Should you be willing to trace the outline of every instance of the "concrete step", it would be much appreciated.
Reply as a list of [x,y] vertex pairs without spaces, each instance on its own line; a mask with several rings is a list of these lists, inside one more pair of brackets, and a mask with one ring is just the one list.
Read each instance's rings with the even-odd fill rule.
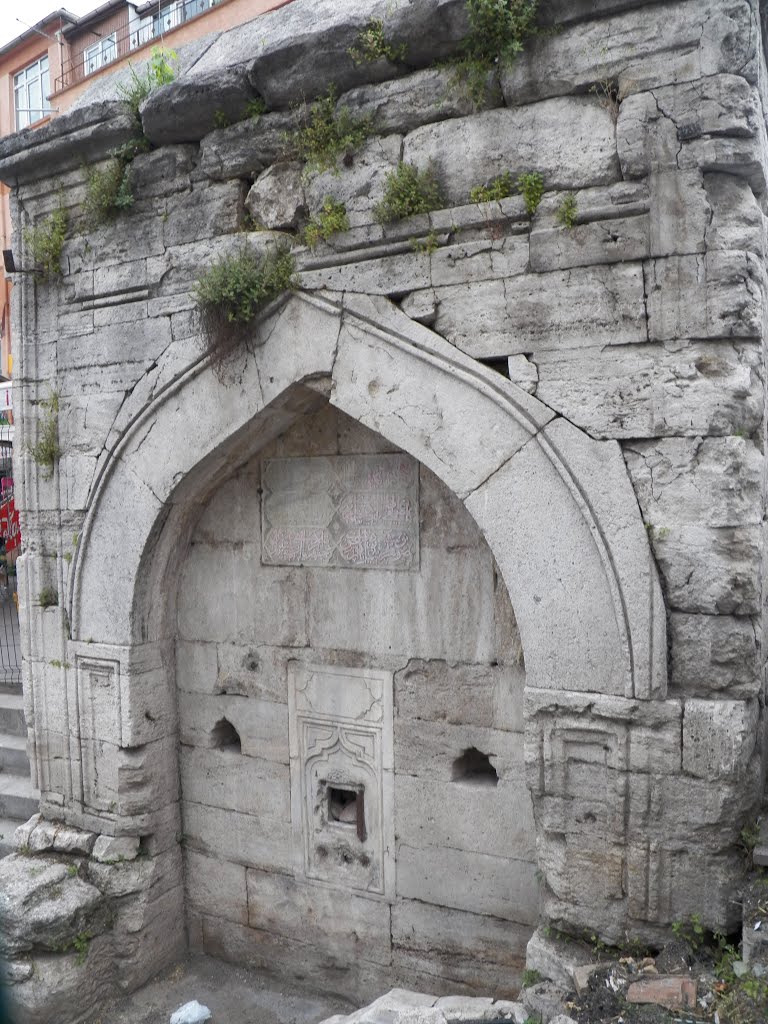
[[39,810],[39,792],[33,788],[31,780],[28,776],[19,775],[8,773],[0,773],[0,819],[17,819],[19,824],[27,820]]
[[17,827],[23,823],[19,820],[7,818],[0,818],[0,858],[14,852],[12,844],[14,834]]
[[26,736],[26,728],[23,709],[23,699],[21,694],[13,694],[5,693],[0,695],[0,732],[12,734],[18,736]]
[[18,775],[29,775],[30,768],[26,750],[26,737],[0,732],[0,771],[14,773]]
[[22,685],[20,677],[19,679],[14,681],[6,680],[0,680],[0,694],[22,694]]

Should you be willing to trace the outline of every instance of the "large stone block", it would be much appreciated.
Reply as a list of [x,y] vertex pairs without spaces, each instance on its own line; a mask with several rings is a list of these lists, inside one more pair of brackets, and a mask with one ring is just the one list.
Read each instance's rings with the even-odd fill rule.
[[220,116],[229,121],[237,121],[247,114],[247,103],[256,96],[245,69],[232,60],[223,65],[216,66],[215,73],[206,72],[198,62],[195,66],[195,75],[186,74],[154,91],[143,103],[140,111],[143,131],[146,137],[156,144],[196,142],[216,127]]
[[395,832],[401,844],[427,851],[442,847],[535,863],[535,828],[530,796],[523,780],[497,781],[482,776],[442,782],[399,774],[395,775]]
[[249,118],[225,128],[211,132],[204,137],[200,146],[200,170],[209,177],[218,180],[224,180],[232,178],[255,179],[264,169],[284,155],[288,136],[300,124],[300,110],[270,113],[256,118]]
[[66,864],[49,857],[28,857],[14,854],[2,860],[2,888],[0,892],[0,907],[4,921],[2,943],[6,955],[38,947],[51,951],[70,944],[78,935],[88,930],[97,935],[105,930],[107,916],[105,902],[98,889],[78,877],[68,873]]
[[288,712],[286,704],[227,695],[205,696],[197,694],[179,696],[179,733],[182,744],[203,748],[213,749],[217,741],[216,725],[225,718],[237,731],[240,738],[242,752],[246,757],[264,759],[279,764],[288,764]]
[[671,645],[670,685],[692,696],[705,697],[715,693],[741,698],[749,698],[757,695],[761,688],[761,638],[758,622],[751,617],[719,616],[673,612],[669,618]]
[[246,886],[246,867],[230,863],[220,858],[214,859],[201,854],[192,849],[185,849],[184,854],[184,871],[186,898],[194,909],[202,913],[224,918],[244,925],[248,925],[248,900]]
[[[614,183],[620,176],[615,140],[615,127],[609,112],[591,97],[566,97],[527,106],[486,111],[477,115],[424,126],[406,135],[403,147],[403,159],[424,169],[431,161],[449,204],[458,205],[468,200],[471,188],[510,170],[515,177],[521,172],[540,172],[548,189],[569,189]],[[568,131],[562,131],[563,124],[568,124]]]
[[[495,596],[490,552],[463,551],[439,552],[428,548],[421,551],[421,572],[387,573],[387,587],[382,587],[383,571],[370,569],[358,572],[350,580],[344,573],[329,574],[320,570],[308,570],[308,619],[309,641],[312,646],[354,650],[400,660],[403,665],[412,657],[467,662],[488,662],[492,660],[495,643],[493,621]],[[406,622],[393,611],[406,607],[414,610]]]
[[384,19],[388,40],[407,43],[407,63],[412,67],[424,66],[450,53],[467,31],[466,14],[462,0],[430,0],[426,3],[391,6],[386,0],[377,0],[372,4],[356,0],[341,7],[332,0],[322,0],[310,8],[302,4],[295,8],[288,5],[221,35],[194,68],[194,76],[215,73],[220,67],[235,64],[249,66],[251,82],[270,107],[284,107],[305,97],[312,98],[326,91],[331,83],[341,91],[360,84],[393,78],[402,70],[384,59],[356,65],[349,52],[371,18]]
[[704,185],[708,202],[711,209],[711,219],[706,234],[706,242],[708,250],[743,250],[753,253],[760,258],[764,257],[766,247],[764,231],[764,218],[757,200],[748,182],[738,178],[731,174],[709,173],[704,175]]
[[728,776],[741,777],[755,749],[758,706],[756,701],[716,700],[688,699],[685,704],[683,723],[683,770],[696,777],[714,781]]
[[275,874],[247,869],[248,922],[250,927],[319,948],[336,958],[349,957],[389,965],[391,954],[390,923],[390,907],[387,902],[361,897],[345,891],[340,905],[340,894],[332,889],[299,881],[286,874]]
[[471,725],[523,733],[522,707],[525,673],[522,666],[512,665],[503,667],[491,666],[451,665],[443,661],[412,660],[405,668],[394,674],[396,716],[400,719],[443,721],[451,725]]
[[289,568],[260,566],[260,546],[250,543],[226,549],[208,544],[195,543],[185,563],[178,601],[179,634],[182,638],[193,640],[202,635],[215,641],[249,643],[279,643],[291,646],[301,646],[307,643],[304,608],[306,601],[304,589],[298,585],[299,571]]
[[419,900],[429,904],[488,915],[522,924],[532,925],[536,921],[538,910],[538,885],[536,879],[536,865],[528,861],[502,858],[443,847],[415,848],[399,841],[397,851],[397,894],[401,897]]
[[370,118],[376,131],[383,134],[399,133],[405,134],[423,125],[446,119],[471,115],[479,109],[500,106],[503,102],[500,92],[489,74],[489,83],[485,100],[476,107],[449,67],[431,67],[402,77],[379,83],[362,85],[343,94],[338,100],[338,108],[347,107],[356,118]]
[[[507,104],[527,103],[546,97],[584,91],[596,82],[618,80],[619,88],[630,93],[678,82],[693,82],[723,72],[742,75],[750,81],[756,81],[758,61],[758,35],[750,7],[735,0],[684,0],[665,5],[663,19],[652,6],[582,21],[562,32],[527,42],[524,51],[503,75],[502,82]],[[594,5],[589,4],[588,14],[596,14]]]
[[530,930],[529,925],[520,925],[485,915],[430,905],[417,900],[400,900],[392,907],[392,928],[393,964],[399,976],[426,976],[421,986],[434,990],[435,986],[445,987],[447,981],[454,993],[456,984],[466,985],[471,992],[486,993],[491,985],[498,996],[512,996],[517,992],[520,974],[524,966],[525,946]]
[[732,436],[721,438],[665,438],[644,442],[630,442],[623,447],[624,456],[646,523],[653,524],[654,529],[685,523],[704,524],[715,527],[757,525],[762,521],[761,492],[765,458],[756,445],[746,438]]
[[761,526],[711,528],[692,524],[673,525],[656,529],[655,524],[650,539],[665,586],[668,605],[672,610],[717,615],[754,615],[760,611],[763,539]]
[[643,274],[639,262],[518,276],[509,281],[484,281],[434,289],[438,304],[434,330],[476,359],[531,353],[536,362],[540,352],[556,350],[558,360],[570,350],[592,346],[622,346],[646,342],[648,338],[646,325]]
[[596,437],[653,438],[662,435],[693,437],[704,435],[752,435],[762,421],[763,398],[759,382],[761,374],[758,342],[689,342],[678,345],[642,345],[567,351],[543,351],[533,355],[540,376],[535,395],[550,407]]
[[339,157],[336,168],[309,176],[306,183],[306,196],[310,211],[314,213],[320,210],[325,197],[329,196],[344,204],[352,227],[373,222],[373,208],[383,198],[387,175],[394,171],[400,158],[403,138],[397,134],[384,137],[372,137],[351,155]]
[[[545,195],[532,222],[530,241],[530,269],[538,273],[580,266],[607,264],[642,259],[651,254],[651,218],[648,213],[652,200],[645,185],[623,183],[606,188],[581,190],[578,194],[578,223],[568,230],[560,225],[557,220],[562,194]],[[703,246],[704,221],[700,232]]]
[[184,800],[276,820],[290,821],[290,783],[288,767],[256,757],[248,757],[232,751],[217,749],[199,749],[182,746],[180,754],[181,786]]
[[297,228],[300,220],[306,213],[306,204],[304,188],[302,163],[293,162],[275,163],[262,172],[247,194],[245,204],[256,224],[269,230],[292,230]]
[[500,780],[514,787],[523,786],[524,758],[520,735],[468,724],[453,725],[442,722],[398,717],[395,722],[395,770],[397,775],[407,775],[449,784],[454,776],[454,763],[468,749],[473,747],[489,756]]
[[752,253],[713,251],[705,255],[674,257],[645,263],[649,341],[664,341],[687,338],[756,338],[761,336],[765,305],[766,275],[760,262]]
[[186,847],[212,859],[265,870],[283,872],[290,869],[292,862],[291,823],[272,819],[258,818],[236,812],[184,801],[184,834]]

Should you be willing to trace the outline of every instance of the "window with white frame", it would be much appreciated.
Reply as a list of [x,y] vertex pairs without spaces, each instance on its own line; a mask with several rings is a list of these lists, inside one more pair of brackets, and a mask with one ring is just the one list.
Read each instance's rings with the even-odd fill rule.
[[101,39],[91,46],[84,50],[84,74],[89,75],[116,58],[117,54],[116,34],[114,33]]
[[17,131],[45,117],[51,111],[47,96],[50,92],[49,60],[47,54],[14,76],[14,94],[16,125]]

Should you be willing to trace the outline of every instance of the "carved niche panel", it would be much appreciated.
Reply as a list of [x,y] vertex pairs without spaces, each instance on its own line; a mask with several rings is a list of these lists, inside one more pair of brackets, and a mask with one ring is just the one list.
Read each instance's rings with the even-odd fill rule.
[[264,564],[412,570],[419,568],[419,514],[418,463],[405,454],[386,454],[274,459],[264,461],[262,473],[262,560]]
[[119,730],[121,697],[120,688],[120,665],[118,661],[76,657],[77,696],[77,716],[80,741],[80,753],[82,776],[82,797],[85,805],[94,810],[114,811],[118,785],[116,751],[119,744]]
[[380,671],[292,663],[289,667],[289,716],[292,811],[295,865],[297,875],[320,884],[337,887],[375,897],[389,898],[393,891],[394,847],[393,779],[393,674]]

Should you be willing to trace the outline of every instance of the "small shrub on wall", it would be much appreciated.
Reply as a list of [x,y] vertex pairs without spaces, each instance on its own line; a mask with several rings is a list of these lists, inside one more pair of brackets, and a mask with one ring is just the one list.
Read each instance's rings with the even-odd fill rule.
[[338,157],[352,152],[360,147],[371,134],[372,127],[369,119],[356,119],[346,106],[337,110],[335,89],[331,87],[326,95],[310,105],[302,107],[302,119],[298,129],[284,137],[285,155],[304,161],[308,174],[335,169]]
[[194,293],[197,304],[206,353],[211,357],[214,368],[221,379],[227,361],[242,345],[246,345],[253,332],[253,324],[258,314],[270,301],[295,285],[293,256],[287,248],[280,248],[260,257],[250,245],[246,244],[236,254],[219,259],[198,281]]
[[456,79],[466,90],[475,105],[481,103],[486,93],[488,72],[510,64],[523,49],[526,40],[537,33],[536,18],[539,0],[465,0],[470,31],[463,44],[463,54],[455,64]]
[[43,219],[39,224],[24,230],[23,238],[36,274],[45,279],[61,274],[61,254],[67,231],[68,219],[66,211],[61,207]]
[[441,208],[444,202],[441,188],[431,163],[424,171],[419,170],[415,165],[401,161],[395,170],[386,177],[384,196],[374,209],[374,215],[378,223],[388,223]]

